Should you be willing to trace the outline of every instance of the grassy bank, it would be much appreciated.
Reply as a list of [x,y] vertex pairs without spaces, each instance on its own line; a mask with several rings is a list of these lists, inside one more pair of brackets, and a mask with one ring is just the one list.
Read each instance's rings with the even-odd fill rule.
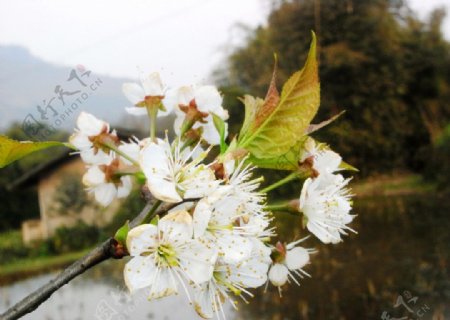
[[351,185],[353,192],[356,197],[383,196],[389,196],[413,194],[432,192],[436,191],[436,185],[426,181],[419,175],[415,174],[395,174],[397,175],[383,176],[379,176],[366,179],[362,181],[356,182]]
[[56,256],[49,256],[29,258],[25,258],[13,261],[13,262],[0,265],[0,285],[3,285],[41,273],[46,272],[65,267],[80,258],[88,252],[88,250],[78,251],[79,252],[68,253]]

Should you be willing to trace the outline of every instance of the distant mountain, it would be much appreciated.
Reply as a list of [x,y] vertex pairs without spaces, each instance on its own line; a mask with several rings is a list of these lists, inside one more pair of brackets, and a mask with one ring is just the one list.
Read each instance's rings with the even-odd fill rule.
[[96,73],[87,66],[80,65],[71,67],[53,65],[34,56],[25,48],[16,46],[0,46],[0,130],[4,130],[14,122],[25,123],[29,125],[38,120],[59,129],[73,130],[77,114],[82,110],[87,111],[113,124],[118,124],[122,127],[131,128],[142,127],[144,119],[137,119],[125,113],[124,107],[129,105],[121,90],[122,83],[131,80],[123,78],[114,78]]

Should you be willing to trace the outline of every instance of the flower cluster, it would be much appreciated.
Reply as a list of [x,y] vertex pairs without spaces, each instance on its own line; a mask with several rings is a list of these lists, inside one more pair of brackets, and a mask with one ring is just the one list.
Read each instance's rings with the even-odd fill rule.
[[349,214],[351,207],[351,195],[350,191],[347,187],[350,179],[345,179],[341,174],[337,174],[342,163],[342,158],[335,152],[323,147],[321,148],[315,142],[310,140],[306,149],[308,156],[311,160],[313,169],[315,173],[315,177],[310,177],[304,182],[299,201],[299,211],[303,212],[308,230],[316,236],[324,243],[337,243],[342,241],[341,235],[347,235],[346,230],[356,232],[346,225],[353,220],[354,216]]
[[[115,198],[123,198],[129,195],[132,188],[132,181],[130,176],[124,175],[118,175],[115,173],[132,164],[134,157],[138,154],[139,150],[138,144],[134,142],[126,143],[120,141],[115,131],[110,132],[109,124],[85,112],[81,112],[77,121],[78,130],[70,137],[70,143],[78,149],[81,157],[88,167],[87,173],[83,176],[83,182],[89,191],[94,193],[96,199],[101,205],[106,206],[110,204]],[[127,153],[126,160],[119,155]]]
[[[157,72],[141,78],[141,84],[127,83],[123,85],[124,93],[133,105],[125,110],[134,115],[148,114],[152,126],[150,136],[140,140],[134,137],[127,142],[122,141],[107,123],[82,111],[77,121],[78,128],[69,141],[78,150],[88,169],[82,180],[88,190],[94,193],[96,201],[106,206],[116,198],[126,197],[131,191],[133,177],[139,182],[141,187],[151,194],[151,212],[135,227],[128,231],[122,245],[131,258],[126,265],[124,272],[125,283],[131,292],[146,288],[150,300],[184,292],[199,315],[204,318],[225,318],[223,305],[228,302],[237,309],[238,297],[247,302],[252,295],[250,290],[271,283],[279,289],[288,282],[299,284],[300,279],[309,275],[304,269],[315,250],[298,246],[305,238],[288,243],[273,240],[277,233],[272,223],[274,212],[285,210],[302,217],[307,229],[325,243],[338,243],[349,228],[347,224],[352,222],[350,192],[347,186],[349,180],[336,172],[342,170],[342,159],[338,154],[308,138],[302,147],[298,159],[299,167],[291,176],[304,180],[300,198],[294,205],[272,206],[267,203],[267,193],[272,187],[261,189],[264,178],[254,176],[256,166],[251,148],[245,147],[256,138],[248,137],[243,141],[228,139],[227,111],[222,106],[222,96],[214,86],[185,86],[177,89],[165,88]],[[176,138],[156,137],[156,118],[170,113],[175,114],[174,129]],[[259,120],[271,111],[270,104],[246,108],[246,122],[253,117]],[[172,209],[159,212],[162,204]],[[257,128],[250,123],[245,128]],[[220,144],[220,150],[211,150]]]

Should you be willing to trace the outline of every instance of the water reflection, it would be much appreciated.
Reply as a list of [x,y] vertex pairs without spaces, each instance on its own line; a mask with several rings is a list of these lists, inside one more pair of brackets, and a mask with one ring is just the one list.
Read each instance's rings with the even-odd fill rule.
[[[281,299],[273,286],[265,293],[259,289],[249,305],[241,304],[238,312],[227,309],[228,319],[384,319],[400,319],[444,319],[450,317],[450,287],[448,262],[450,253],[450,225],[448,217],[450,206],[448,199],[427,196],[418,196],[357,199],[355,210],[359,215],[352,226],[360,233],[346,238],[344,243],[334,246],[322,245],[312,237],[305,242],[305,246],[317,248],[320,252],[313,256],[312,263],[306,268],[313,278],[303,280],[301,287],[291,286],[285,288]],[[147,302],[145,296],[139,295],[131,300],[124,292],[122,274],[123,262],[112,261],[90,271],[59,291],[31,315],[23,318],[28,319],[193,319],[198,319],[183,296],[169,298],[158,301]],[[53,275],[43,275],[0,289],[0,311],[21,298],[24,294],[48,281]],[[280,237],[289,240],[304,236],[296,218],[286,216],[278,227]]]

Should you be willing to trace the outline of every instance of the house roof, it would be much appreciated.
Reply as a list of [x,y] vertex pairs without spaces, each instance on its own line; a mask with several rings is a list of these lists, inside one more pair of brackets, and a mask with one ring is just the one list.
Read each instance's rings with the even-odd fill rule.
[[[73,154],[73,150],[68,148],[64,148],[64,150],[48,161],[43,163],[28,171],[8,185],[7,189],[11,191],[16,189],[20,187],[24,188],[32,186],[38,183],[40,179],[46,176],[55,170],[56,170],[63,164],[80,158],[78,154]],[[117,134],[121,140],[125,140],[128,138],[135,136],[139,136],[140,134],[136,132],[129,130],[121,129],[117,131]]]
[[79,155],[71,155],[71,149],[65,148],[64,152],[59,153],[59,154],[50,160],[39,165],[28,171],[24,174],[15,180],[7,186],[8,190],[12,191],[20,187],[29,187],[34,185],[43,177],[47,175],[55,170],[62,164],[79,158]]

